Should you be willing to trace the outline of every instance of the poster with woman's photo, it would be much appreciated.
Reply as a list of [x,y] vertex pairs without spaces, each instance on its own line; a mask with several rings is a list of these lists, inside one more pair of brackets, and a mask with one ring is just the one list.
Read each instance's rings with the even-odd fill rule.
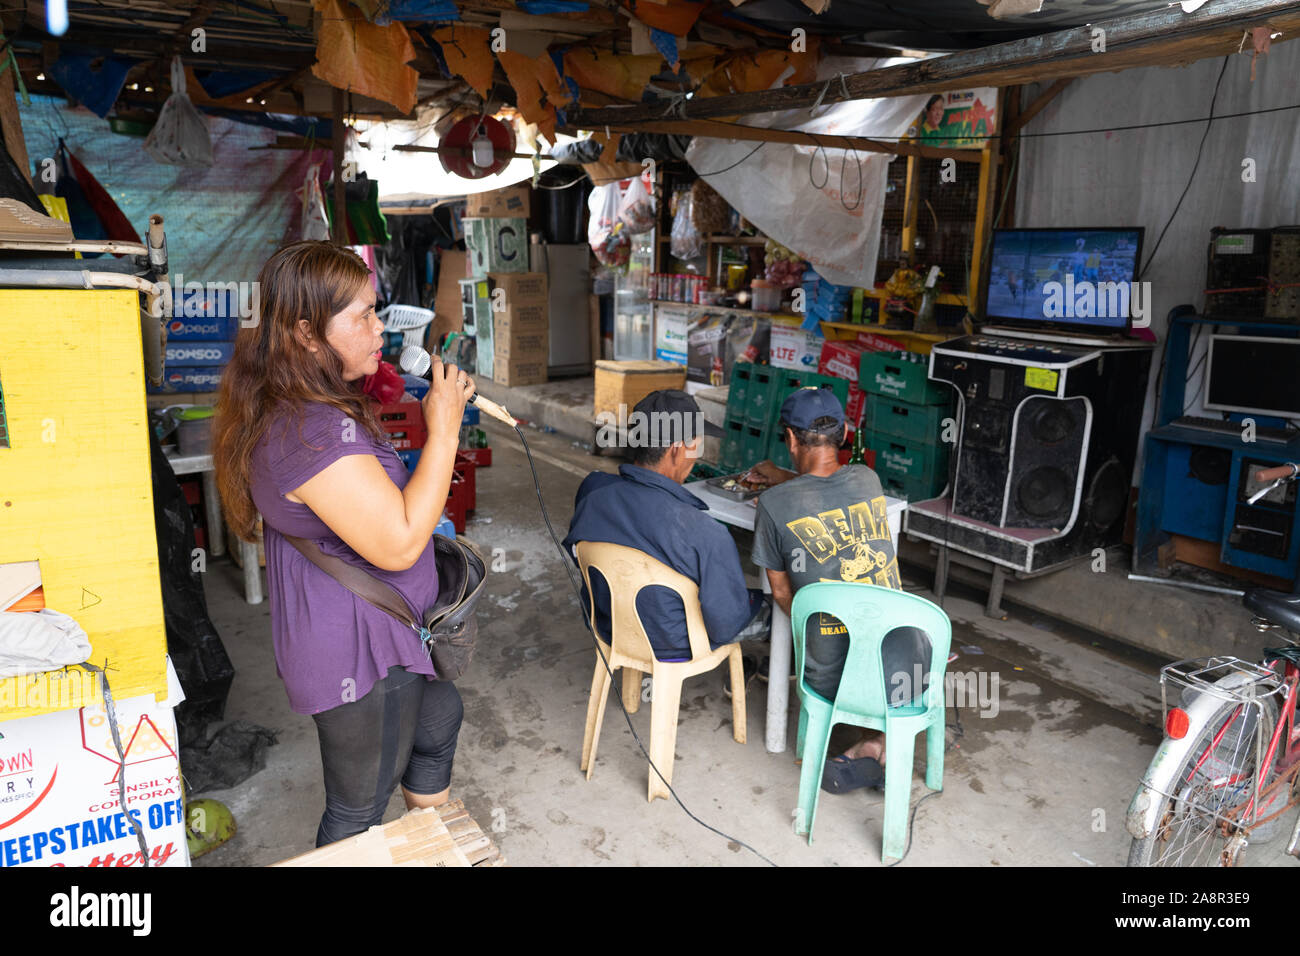
[[997,88],[988,87],[935,94],[929,97],[924,108],[908,131],[908,137],[919,140],[925,145],[953,148],[982,148],[990,137],[997,132]]

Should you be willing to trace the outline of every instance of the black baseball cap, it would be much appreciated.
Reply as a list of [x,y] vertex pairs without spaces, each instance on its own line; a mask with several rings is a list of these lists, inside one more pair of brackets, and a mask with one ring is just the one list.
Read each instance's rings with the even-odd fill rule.
[[711,423],[706,422],[699,406],[695,399],[684,391],[672,389],[664,389],[649,393],[634,406],[633,413],[645,417],[647,427],[648,447],[668,447],[677,442],[689,442],[701,434],[711,437],[722,437],[722,430]]
[[[796,429],[829,432],[833,429],[842,429],[845,421],[844,410],[835,394],[828,388],[809,386],[795,390],[784,401],[780,410],[780,419],[782,423]],[[823,427],[816,427],[813,423],[822,418],[829,418],[833,420],[832,424],[823,423]]]

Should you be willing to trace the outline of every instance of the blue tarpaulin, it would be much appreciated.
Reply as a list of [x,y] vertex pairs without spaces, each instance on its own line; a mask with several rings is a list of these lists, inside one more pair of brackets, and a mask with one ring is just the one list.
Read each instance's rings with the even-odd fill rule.
[[265,71],[210,71],[200,72],[196,71],[195,75],[207,96],[214,99],[219,99],[248,89],[273,79],[281,74]]
[[679,59],[677,41],[676,37],[665,31],[655,28],[650,28],[651,40],[656,49],[663,54],[670,66],[677,64]]
[[460,12],[451,0],[390,0],[387,11],[375,19],[376,24],[382,26],[393,20],[460,20]]
[[[102,118],[106,117],[120,93],[129,70],[138,61],[120,57],[65,53],[54,62],[50,69],[51,76],[69,95]],[[102,60],[99,70],[92,68],[92,62]]]
[[[185,168],[152,163],[144,157],[141,137],[114,134],[104,121],[85,109],[69,107],[62,97],[32,95],[32,106],[18,105],[30,157],[38,175],[44,158],[55,158],[59,136],[64,137],[70,150],[83,160],[135,229],[142,234],[152,213],[164,216],[171,271],[199,281],[254,281],[263,262],[280,243],[300,237],[301,201],[296,191],[302,186],[309,162],[329,162],[328,149],[315,149],[310,155],[300,150],[249,150],[275,141],[274,131],[214,116],[207,118],[216,163],[210,168]],[[78,238],[90,238],[83,231],[95,232],[93,223],[78,223],[74,216],[73,229]],[[318,137],[329,134],[318,126]],[[261,114],[243,113],[241,119]]]
[[537,15],[544,15],[568,12],[586,12],[589,8],[589,4],[584,0],[517,0],[517,6],[526,13]]

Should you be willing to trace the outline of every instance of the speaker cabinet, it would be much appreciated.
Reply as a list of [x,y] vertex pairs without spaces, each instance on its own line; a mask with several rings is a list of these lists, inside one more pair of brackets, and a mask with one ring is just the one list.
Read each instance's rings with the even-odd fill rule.
[[954,385],[961,409],[951,513],[1000,528],[1053,530],[1088,548],[1119,541],[1128,499],[1150,359],[1150,349],[1067,343],[1046,339],[1002,339],[986,335],[967,337],[933,347],[930,377]]

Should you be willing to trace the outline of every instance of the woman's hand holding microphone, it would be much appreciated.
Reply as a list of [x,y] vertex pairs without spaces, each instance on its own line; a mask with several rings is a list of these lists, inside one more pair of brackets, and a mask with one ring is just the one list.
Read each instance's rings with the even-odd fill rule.
[[458,445],[460,430],[466,404],[476,391],[476,386],[472,378],[453,363],[444,363],[434,355],[430,375],[430,387],[421,404],[430,440],[450,441],[453,446]]

